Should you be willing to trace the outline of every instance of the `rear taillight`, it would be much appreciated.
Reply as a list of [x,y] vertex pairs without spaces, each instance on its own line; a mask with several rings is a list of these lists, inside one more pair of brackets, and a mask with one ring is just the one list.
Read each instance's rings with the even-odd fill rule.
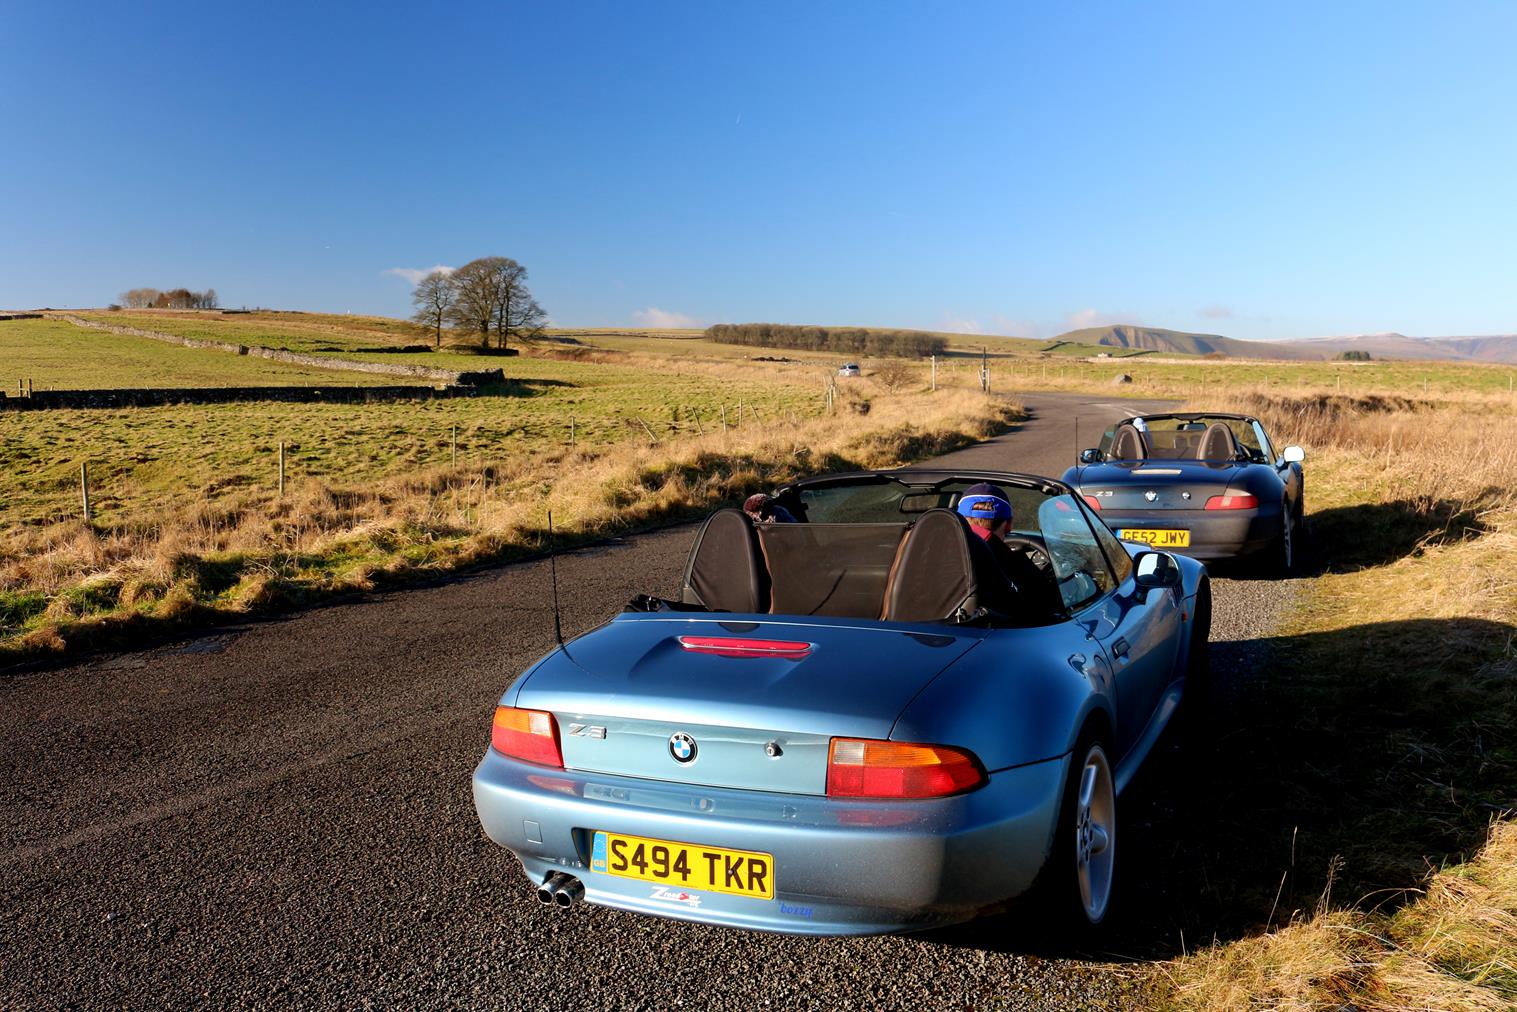
[[1250,509],[1258,507],[1258,499],[1253,495],[1247,494],[1239,495],[1225,495],[1213,496],[1208,499],[1205,505],[1205,510],[1225,510]]
[[686,651],[713,654],[721,656],[750,658],[769,657],[797,660],[810,655],[813,645],[808,642],[735,637],[681,636],[677,640]]
[[1099,511],[1101,507],[1099,499],[1091,495],[1083,495],[1081,497],[1084,501],[1091,509]]
[[978,760],[968,751],[951,747],[866,739],[832,738],[826,786],[829,797],[880,798],[925,798],[946,796],[969,790],[985,782],[986,775]]
[[558,728],[553,715],[549,712],[500,706],[495,711],[492,729],[491,744],[494,749],[507,756],[529,762],[559,768],[563,767]]

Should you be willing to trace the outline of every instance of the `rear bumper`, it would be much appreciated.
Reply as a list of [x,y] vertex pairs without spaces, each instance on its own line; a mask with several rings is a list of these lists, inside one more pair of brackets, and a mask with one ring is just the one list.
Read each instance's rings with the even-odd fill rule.
[[[969,919],[981,910],[1021,895],[1032,883],[1048,857],[1068,764],[1067,756],[1001,771],[976,791],[950,798],[911,802],[835,801],[824,797],[710,788],[545,768],[510,760],[490,750],[473,775],[475,806],[488,838],[514,852],[534,885],[556,870],[581,879],[587,902],[684,920],[797,934],[868,934],[927,928]],[[651,883],[590,871],[590,849],[596,829],[707,846],[766,852],[774,856],[775,897],[771,900],[707,892],[682,900],[661,899]]]
[[1103,510],[1098,514],[1106,525],[1115,532],[1129,528],[1172,530],[1182,529],[1190,532],[1189,547],[1163,549],[1204,561],[1211,561],[1246,557],[1266,549],[1281,530],[1280,505],[1271,508],[1261,507],[1249,510]]

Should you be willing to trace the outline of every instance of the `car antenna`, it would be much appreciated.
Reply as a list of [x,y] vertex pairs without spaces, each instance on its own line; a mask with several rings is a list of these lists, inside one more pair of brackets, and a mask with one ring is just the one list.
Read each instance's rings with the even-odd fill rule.
[[1077,413],[1074,417],[1074,437],[1077,463],[1078,463],[1081,451],[1079,435],[1079,417]]
[[555,637],[556,641],[561,648],[564,644],[561,628],[561,624],[558,589],[556,574],[556,559],[557,549],[551,509],[547,513],[548,522],[550,575]]

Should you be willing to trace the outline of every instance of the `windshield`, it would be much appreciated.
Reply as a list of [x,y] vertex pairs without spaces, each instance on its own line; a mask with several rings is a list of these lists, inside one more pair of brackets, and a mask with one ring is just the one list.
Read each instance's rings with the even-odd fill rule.
[[[891,480],[867,480],[852,484],[805,488],[787,494],[781,500],[800,521],[811,523],[897,523],[913,521],[928,510],[938,508],[955,509],[962,491],[983,479],[957,479],[938,485],[909,485]],[[1041,535],[1040,510],[1052,497],[1044,491],[1001,484],[1013,511],[1011,534]]]
[[[1199,453],[1207,429],[1214,423],[1221,423],[1231,431],[1239,449],[1252,462],[1265,462],[1266,456],[1253,423],[1247,419],[1215,416],[1199,416],[1182,418],[1169,417],[1137,418],[1134,422],[1141,422],[1148,446],[1148,459],[1201,459]],[[1105,431],[1098,447],[1104,459],[1132,459],[1112,454],[1116,429],[1114,425]]]

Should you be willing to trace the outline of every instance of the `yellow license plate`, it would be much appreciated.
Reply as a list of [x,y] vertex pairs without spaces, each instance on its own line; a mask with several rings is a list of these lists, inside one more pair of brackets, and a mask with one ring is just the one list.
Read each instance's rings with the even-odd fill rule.
[[1140,542],[1159,548],[1181,548],[1188,547],[1190,543],[1190,534],[1189,530],[1173,529],[1123,529],[1118,532],[1118,536],[1125,540]]
[[597,831],[594,836],[591,865],[591,871],[689,889],[719,892],[768,899],[774,897],[774,861],[770,854],[687,844]]

